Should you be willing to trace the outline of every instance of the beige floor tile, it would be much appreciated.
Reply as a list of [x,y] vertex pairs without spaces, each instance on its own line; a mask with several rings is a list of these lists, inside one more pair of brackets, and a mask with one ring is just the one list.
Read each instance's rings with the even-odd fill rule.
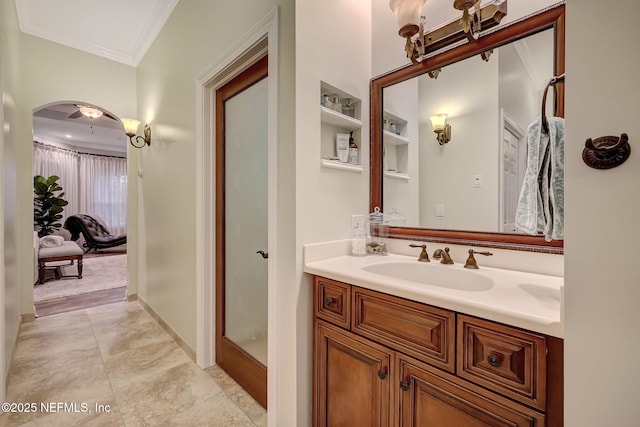
[[202,402],[186,410],[174,413],[162,419],[154,420],[154,423],[149,425],[167,426],[171,425],[176,426],[196,426],[219,427],[255,427],[247,415],[242,412],[225,394],[221,394],[213,398]]
[[[150,315],[136,302],[121,302],[104,306],[40,318],[22,325],[8,383],[7,402],[34,402],[39,406],[36,413],[6,413],[0,415],[0,425],[15,426],[168,426],[266,426],[266,411],[217,366],[203,370],[197,367]],[[40,410],[40,402],[75,403],[81,412],[47,412]],[[95,404],[109,405],[110,411],[99,413],[95,412]],[[82,402],[92,412],[83,412]]]
[[37,382],[44,385],[51,383],[56,385],[80,383],[87,378],[96,378],[97,374],[106,379],[106,374],[99,351],[96,347],[87,349],[71,349],[66,352],[59,352],[54,354],[38,353],[14,359],[10,375],[11,384],[16,385],[26,382]]
[[134,381],[140,381],[147,377],[153,377],[159,372],[163,372],[174,367],[189,362],[193,363],[178,346],[173,342],[161,342],[147,345],[143,347],[127,351],[110,358],[103,360],[109,377],[114,387],[120,387]]
[[[85,371],[84,378],[79,381],[58,383],[51,381],[42,382],[37,380],[22,383],[14,386],[10,383],[7,395],[7,402],[34,402],[37,406],[37,411],[30,413],[17,413],[5,414],[10,425],[21,425],[27,422],[41,422],[45,425],[70,425],[93,416],[95,414],[87,412],[94,408],[96,403],[116,407],[115,398],[109,380],[104,374]],[[59,402],[68,406],[59,408],[55,405]],[[48,409],[41,405],[54,405]]]
[[159,371],[154,375],[149,375],[136,381],[128,383],[114,389],[118,399],[118,405],[124,418],[141,423],[168,418],[181,411],[189,411],[191,407],[222,393],[221,389],[210,376],[190,362],[163,371]]
[[101,333],[96,333],[96,338],[102,355],[105,360],[113,357],[125,352],[141,348],[151,344],[175,343],[172,339],[153,319],[146,321],[141,321],[133,322],[127,327],[122,327]]
[[266,409],[262,407],[259,403],[232,379],[223,369],[216,365],[208,368],[205,370],[220,386],[228,397],[258,426],[267,426],[267,414]]

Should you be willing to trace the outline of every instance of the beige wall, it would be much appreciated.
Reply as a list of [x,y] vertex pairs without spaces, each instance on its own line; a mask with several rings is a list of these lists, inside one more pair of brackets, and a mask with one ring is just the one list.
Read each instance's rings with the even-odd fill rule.
[[[638,304],[640,300],[640,273],[637,268],[639,232],[638,219],[640,212],[640,153],[637,148],[640,135],[640,108],[638,78],[640,55],[637,45],[640,33],[636,18],[640,13],[640,3],[635,0],[622,0],[609,7],[597,0],[568,0],[567,5],[566,102],[565,175],[566,189],[565,320],[565,395],[567,427],[636,426],[640,415],[637,386],[640,382],[640,369],[637,362],[640,351]],[[632,149],[630,158],[620,167],[609,170],[597,170],[587,167],[580,157],[586,139],[628,132]]]
[[[1,132],[0,137],[0,174],[2,181],[0,192],[0,258],[4,261],[0,267],[0,330],[2,334],[2,341],[0,345],[0,398],[4,396],[4,385],[19,328],[20,311],[19,249],[21,243],[18,233],[19,215],[17,200],[19,126],[18,117],[18,103],[20,99],[19,38],[14,2],[0,2],[0,88],[2,92],[2,105],[0,109]],[[31,233],[28,241],[32,240]]]

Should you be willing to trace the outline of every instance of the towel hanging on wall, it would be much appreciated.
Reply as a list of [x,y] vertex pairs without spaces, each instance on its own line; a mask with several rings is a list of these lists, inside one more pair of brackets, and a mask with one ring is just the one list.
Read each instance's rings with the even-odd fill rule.
[[536,235],[541,232],[547,241],[563,239],[564,235],[564,119],[560,117],[553,117],[547,118],[545,113],[546,99],[549,88],[560,82],[564,82],[564,74],[550,80],[545,89],[542,101],[541,116],[528,126],[527,135],[528,150],[527,155],[527,165],[516,211],[515,224],[518,229],[529,234]]
[[563,239],[564,231],[564,119],[559,117],[551,117],[547,119],[548,133],[543,132],[542,118],[539,118],[528,127],[527,138],[528,147],[527,160],[527,165],[516,211],[515,225],[520,230],[529,234],[536,235],[541,232],[547,241]]

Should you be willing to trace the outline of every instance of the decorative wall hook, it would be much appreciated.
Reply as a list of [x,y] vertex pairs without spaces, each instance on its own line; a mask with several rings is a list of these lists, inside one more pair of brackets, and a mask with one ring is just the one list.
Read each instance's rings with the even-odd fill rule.
[[586,140],[582,155],[583,161],[590,167],[598,169],[609,169],[619,166],[627,160],[630,154],[630,146],[628,142],[628,134],[622,133],[620,137],[610,136],[599,137],[594,140],[590,138]]

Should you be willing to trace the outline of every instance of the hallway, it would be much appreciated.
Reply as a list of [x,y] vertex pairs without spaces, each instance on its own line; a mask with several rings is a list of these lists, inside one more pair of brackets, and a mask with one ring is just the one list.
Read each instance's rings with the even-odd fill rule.
[[167,425],[196,426],[266,426],[266,411],[217,366],[202,371],[143,308],[135,302],[122,302],[44,317],[22,325],[8,382],[7,401],[18,404],[35,404],[32,413],[4,413],[0,415],[0,425],[18,426],[23,425],[67,426],[74,425],[145,426]]

